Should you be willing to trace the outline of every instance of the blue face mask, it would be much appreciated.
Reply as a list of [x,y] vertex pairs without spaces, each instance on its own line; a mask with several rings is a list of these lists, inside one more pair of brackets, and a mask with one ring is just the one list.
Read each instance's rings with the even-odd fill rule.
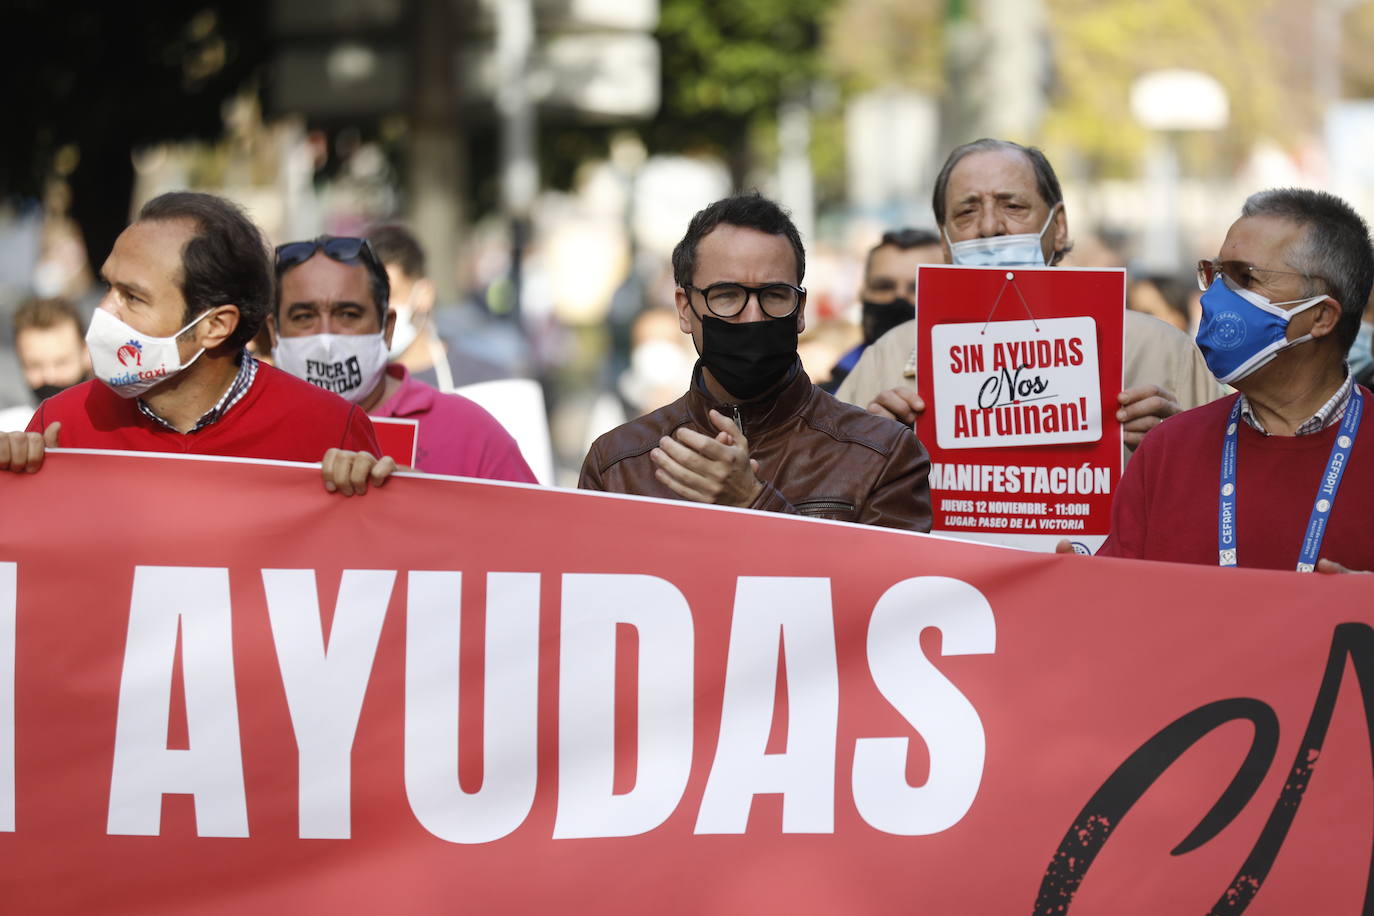
[[1286,339],[1288,324],[1295,315],[1329,297],[1324,295],[1275,303],[1252,291],[1231,289],[1220,275],[1201,296],[1202,317],[1195,340],[1210,370],[1222,383],[1231,384],[1244,378],[1274,359],[1280,352],[1312,339],[1310,333],[1291,340]]
[[1367,321],[1362,321],[1356,338],[1347,355],[1347,359],[1352,376],[1363,377],[1374,365],[1374,354],[1370,351],[1374,343],[1374,323]]

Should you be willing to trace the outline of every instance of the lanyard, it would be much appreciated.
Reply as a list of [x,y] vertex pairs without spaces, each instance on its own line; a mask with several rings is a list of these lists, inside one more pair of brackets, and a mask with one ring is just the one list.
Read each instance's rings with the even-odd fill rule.
[[[1355,385],[1352,389],[1350,400],[1321,478],[1310,515],[1296,569],[1300,572],[1314,571],[1330,513],[1360,425],[1363,409],[1363,398],[1359,386]],[[1236,523],[1237,483],[1236,477],[1238,434],[1242,399],[1237,397],[1228,418],[1224,442],[1221,466],[1218,529],[1219,566],[1232,567],[1237,566]]]

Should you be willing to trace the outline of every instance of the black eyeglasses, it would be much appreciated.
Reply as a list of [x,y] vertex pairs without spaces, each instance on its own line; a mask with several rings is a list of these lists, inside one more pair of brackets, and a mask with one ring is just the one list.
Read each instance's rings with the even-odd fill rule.
[[733,318],[745,310],[751,294],[757,297],[761,309],[768,317],[777,319],[789,317],[796,312],[806,294],[805,289],[785,283],[777,283],[758,286],[747,286],[735,283],[714,283],[704,289],[684,284],[684,290],[701,294],[709,310],[716,316],[722,318]]
[[356,237],[339,237],[322,235],[312,240],[285,243],[275,248],[275,269],[278,277],[287,270],[309,260],[317,251],[321,251],[328,257],[341,263],[364,262],[369,269],[385,273],[385,269],[377,258],[367,239]]
[[1233,260],[1218,260],[1202,259],[1197,262],[1197,281],[1200,289],[1206,291],[1212,284],[1218,275],[1224,276],[1233,287],[1240,289],[1249,289],[1253,284],[1261,279],[1255,274],[1272,274],[1296,276],[1328,282],[1324,278],[1299,272],[1257,267],[1246,262]]

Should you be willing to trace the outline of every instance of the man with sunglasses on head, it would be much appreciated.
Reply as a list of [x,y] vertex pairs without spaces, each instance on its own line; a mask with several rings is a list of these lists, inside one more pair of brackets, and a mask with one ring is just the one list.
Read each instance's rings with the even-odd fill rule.
[[579,487],[818,517],[920,531],[930,530],[928,457],[909,427],[840,402],[809,382],[797,356],[798,335],[805,327],[804,250],[796,226],[776,204],[755,194],[723,199],[696,213],[672,255],[680,330],[690,335],[700,357],[687,393],[676,402],[614,429],[597,439],[584,461]]
[[1363,428],[1370,424],[1370,392],[1354,383],[1345,359],[1374,282],[1374,257],[1365,223],[1343,200],[1317,190],[1281,189],[1251,195],[1228,232],[1218,257],[1198,263],[1203,313],[1197,340],[1212,373],[1239,393],[1170,418],[1144,440],[1127,469],[1113,504],[1112,530],[1098,555],[1229,566],[1331,572],[1374,569],[1374,539],[1370,536],[1374,502],[1374,433]]
[[[1052,166],[1040,150],[1004,140],[984,138],[953,149],[936,179],[931,205],[945,251],[945,262],[956,265],[1012,267],[1057,265],[1072,248],[1061,186]],[[1119,393],[1117,419],[1124,425],[1126,457],[1162,419],[1219,397],[1223,390],[1211,379],[1196,348],[1184,333],[1158,320],[1132,310],[1124,313],[1124,390]],[[869,347],[835,394],[841,399],[912,425],[926,406],[915,388],[915,321],[898,326]]]
[[151,200],[118,238],[100,273],[109,288],[85,335],[95,378],[43,401],[24,433],[0,433],[0,470],[35,472],[42,466],[46,448],[56,446],[197,454],[321,463],[325,489],[351,496],[383,483],[396,464],[382,458],[370,421],[360,409],[255,360],[243,350],[266,316],[271,303],[272,273],[262,233],[235,204],[213,195],[174,191]]
[[276,248],[276,307],[269,322],[274,338],[273,356],[277,366],[362,408],[373,417],[417,420],[416,469],[431,473],[535,483],[534,477],[510,434],[489,414],[474,402],[454,394],[445,394],[413,378],[403,364],[387,362],[398,313],[389,306],[390,287],[387,271],[366,239],[324,236],[312,240],[288,243]]

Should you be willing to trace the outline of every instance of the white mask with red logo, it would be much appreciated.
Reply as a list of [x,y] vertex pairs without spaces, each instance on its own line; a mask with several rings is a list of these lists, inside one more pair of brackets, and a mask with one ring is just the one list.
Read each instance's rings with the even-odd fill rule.
[[139,332],[104,309],[96,309],[86,335],[86,342],[90,353],[94,375],[121,397],[132,398],[165,381],[187,368],[205,351],[203,347],[183,365],[176,341],[178,337],[208,315],[208,310],[169,337],[154,337]]

